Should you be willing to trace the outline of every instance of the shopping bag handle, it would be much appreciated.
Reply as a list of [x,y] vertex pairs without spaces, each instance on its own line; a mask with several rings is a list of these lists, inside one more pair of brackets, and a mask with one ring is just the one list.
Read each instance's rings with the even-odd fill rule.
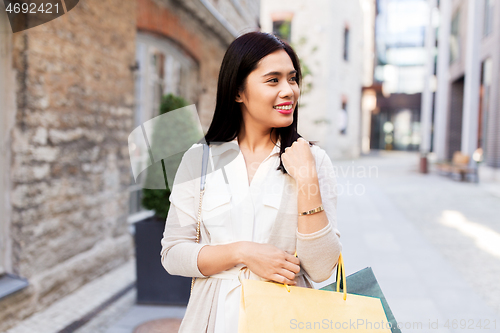
[[[244,269],[248,269],[248,267],[246,266],[242,266],[244,267],[241,267],[238,274],[238,278],[240,282],[241,284],[242,282],[241,273],[242,273]],[[289,286],[286,284],[284,284],[284,285],[288,292],[290,292]]]
[[[346,300],[347,294],[346,281],[344,263],[342,255],[340,252],[337,267],[337,292],[340,292],[340,280],[341,276],[340,272],[342,272],[343,289],[343,293],[344,293],[343,299]],[[241,284],[242,280],[241,275],[244,269],[248,269],[248,266],[244,266],[239,270],[238,277],[238,278]],[[284,285],[288,292],[290,292],[289,286],[285,283]],[[295,252],[294,256],[297,256],[297,253]]]
[[[239,270],[238,277],[240,281],[240,283],[242,282],[241,277],[241,273],[243,270],[243,269],[247,268],[248,270],[248,267],[246,266],[244,266]],[[290,292],[289,286],[286,284],[284,284],[284,285],[288,292]],[[294,256],[297,257],[297,253],[296,250]]]
[[[344,300],[346,300],[347,292],[346,281],[344,263],[342,255],[340,252],[337,267],[337,281],[336,285],[337,289],[337,292],[340,292],[340,284],[341,280],[343,283],[343,286]],[[341,271],[342,272],[342,281],[341,279]]]

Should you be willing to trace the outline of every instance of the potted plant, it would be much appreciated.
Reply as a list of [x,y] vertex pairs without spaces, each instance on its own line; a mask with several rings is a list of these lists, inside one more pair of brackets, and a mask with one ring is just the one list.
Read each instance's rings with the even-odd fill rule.
[[[173,164],[179,163],[181,155],[176,158],[156,163],[149,168],[146,177],[146,183],[153,181],[164,181],[163,189],[154,189],[144,188],[142,194],[142,205],[146,208],[155,211],[154,216],[135,223],[135,234],[137,285],[137,302],[143,304],[156,304],[187,305],[190,293],[191,278],[169,275],[160,262],[161,241],[170,204],[169,197],[171,192],[165,177],[165,163],[169,164],[171,169]],[[169,94],[162,97],[160,108],[160,115],[183,107],[189,104],[181,97]],[[153,144],[164,143],[176,133],[166,133],[165,128],[153,128]],[[168,131],[175,131],[174,128]]]

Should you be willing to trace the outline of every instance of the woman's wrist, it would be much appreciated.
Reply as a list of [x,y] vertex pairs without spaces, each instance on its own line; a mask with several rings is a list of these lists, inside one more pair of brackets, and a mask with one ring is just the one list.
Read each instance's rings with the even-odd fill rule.
[[249,250],[244,249],[245,245],[239,243],[249,243],[247,242],[235,242],[233,243],[214,245],[207,245],[201,248],[199,253],[197,262],[199,271],[205,276],[209,276],[231,268],[246,261],[245,251]]
[[246,256],[248,252],[248,242],[246,241],[240,241],[232,243],[233,249],[232,248],[235,259],[236,264],[245,264],[246,266]]

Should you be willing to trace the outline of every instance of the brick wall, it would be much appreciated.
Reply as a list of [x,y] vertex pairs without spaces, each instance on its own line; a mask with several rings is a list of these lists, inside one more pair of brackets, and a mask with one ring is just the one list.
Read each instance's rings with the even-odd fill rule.
[[13,66],[16,73],[16,110],[14,126],[11,130],[10,196],[12,208],[10,226],[13,249],[13,272],[29,279],[30,287],[0,301],[0,327],[1,331],[129,259],[133,251],[132,239],[127,230],[128,190],[130,173],[127,138],[132,128],[134,96],[133,74],[129,67],[135,63],[136,7],[135,0],[117,1],[86,0],[81,2],[71,11],[63,17],[13,36]]
[[146,31],[157,34],[174,41],[180,45],[186,52],[198,62],[203,57],[202,48],[202,41],[200,37],[197,33],[196,29],[192,29],[197,25],[190,24],[186,19],[182,17],[182,11],[169,4],[168,2],[160,3],[150,0],[137,0],[137,28],[142,31]]

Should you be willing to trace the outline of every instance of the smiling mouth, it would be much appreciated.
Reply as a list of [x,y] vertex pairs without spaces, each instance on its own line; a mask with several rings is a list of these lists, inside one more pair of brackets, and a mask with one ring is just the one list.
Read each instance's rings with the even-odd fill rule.
[[290,111],[292,109],[293,105],[291,104],[287,105],[281,106],[273,106],[274,109],[279,110],[286,111]]

